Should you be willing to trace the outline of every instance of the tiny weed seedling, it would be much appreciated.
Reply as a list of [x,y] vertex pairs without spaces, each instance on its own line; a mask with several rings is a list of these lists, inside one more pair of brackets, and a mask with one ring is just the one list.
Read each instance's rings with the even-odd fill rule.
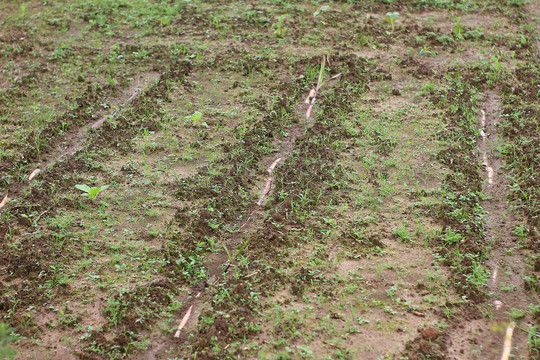
[[289,16],[286,13],[285,15],[281,15],[278,17],[278,21],[275,25],[275,30],[274,32],[278,37],[283,38],[287,30],[287,29],[284,25],[284,18]]
[[192,120],[192,125],[195,127],[200,123],[200,127],[201,126],[207,128],[209,127],[207,123],[205,122],[199,123],[201,120],[203,115],[201,112],[197,111],[196,111],[193,113],[194,114],[186,118]]
[[456,23],[453,28],[453,33],[456,38],[460,40],[463,40],[463,28],[460,22],[460,18],[456,18]]
[[497,73],[500,73],[503,66],[500,62],[500,58],[497,56],[493,55],[491,58],[492,62],[491,66],[493,70]]
[[21,19],[25,17],[27,13],[28,5],[27,3],[21,3],[19,7]]
[[110,186],[108,185],[104,185],[100,187],[92,187],[92,188],[87,185],[83,185],[79,184],[74,186],[76,187],[76,188],[84,192],[82,195],[87,197],[92,200],[94,200],[100,192],[105,190]]
[[386,14],[385,21],[389,23],[390,24],[392,28],[391,33],[395,32],[394,31],[395,26],[395,22],[399,15],[399,12],[389,12],[387,13]]

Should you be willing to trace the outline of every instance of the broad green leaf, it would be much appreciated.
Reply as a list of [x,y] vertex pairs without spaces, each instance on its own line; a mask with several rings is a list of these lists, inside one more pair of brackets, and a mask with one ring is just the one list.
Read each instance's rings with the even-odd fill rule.
[[102,189],[98,187],[96,188],[91,188],[88,194],[88,197],[93,200],[98,195],[101,190]]
[[399,16],[399,12],[389,12],[387,13],[386,14],[387,18],[391,20],[391,22],[395,21],[398,17]]
[[202,117],[202,113],[198,111],[197,111],[191,116],[193,123],[193,125],[195,125],[200,121]]
[[79,184],[75,185],[76,188],[87,193],[89,193],[91,189],[89,186],[82,184]]

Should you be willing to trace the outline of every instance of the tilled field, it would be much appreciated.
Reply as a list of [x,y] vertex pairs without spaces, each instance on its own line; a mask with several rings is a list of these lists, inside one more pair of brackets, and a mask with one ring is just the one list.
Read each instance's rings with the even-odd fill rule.
[[0,15],[0,359],[540,359],[540,124],[540,75],[539,30],[540,6],[536,0],[466,1],[457,0],[265,1],[32,0],[25,2],[3,0]]

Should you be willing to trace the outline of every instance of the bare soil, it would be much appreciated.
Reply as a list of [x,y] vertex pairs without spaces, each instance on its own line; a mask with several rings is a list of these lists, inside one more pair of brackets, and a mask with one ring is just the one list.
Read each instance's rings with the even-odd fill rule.
[[[428,0],[303,3],[280,1],[218,3],[210,1],[153,2],[88,0],[22,3],[7,0],[0,12],[0,200],[7,199],[0,209],[0,357],[24,359],[501,359],[505,350],[515,359],[540,358],[540,287],[538,159],[539,8],[538,3]],[[505,349],[504,340],[509,328],[514,328],[510,347]],[[318,83],[317,96],[308,114],[309,100]],[[91,192],[83,193],[78,185],[87,185]]]

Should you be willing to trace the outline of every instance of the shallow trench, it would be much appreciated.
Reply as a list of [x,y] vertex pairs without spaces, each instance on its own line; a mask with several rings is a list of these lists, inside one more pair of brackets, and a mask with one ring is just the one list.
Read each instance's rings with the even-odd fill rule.
[[[482,109],[479,114],[479,130],[478,151],[484,174],[484,192],[487,198],[481,204],[486,212],[486,238],[490,248],[489,258],[485,265],[490,274],[488,281],[489,295],[485,303],[480,306],[485,312],[483,317],[469,321],[461,320],[451,334],[448,354],[450,359],[507,359],[508,354],[512,359],[528,359],[528,332],[527,317],[514,321],[510,313],[518,309],[526,313],[532,300],[530,292],[525,289],[522,277],[526,269],[527,250],[520,249],[517,239],[511,232],[516,224],[516,219],[506,199],[506,191],[508,184],[499,150],[503,140],[499,133],[497,125],[499,117],[499,96],[494,92],[486,92]],[[511,343],[504,341],[511,336]]]
[[140,73],[131,83],[129,87],[125,89],[119,97],[114,99],[110,99],[112,110],[109,114],[105,114],[94,121],[67,132],[65,139],[56,146],[53,151],[40,159],[28,167],[34,170],[26,176],[27,181],[22,183],[15,183],[6,190],[6,194],[3,196],[0,205],[0,211],[5,204],[10,200],[19,196],[23,189],[27,188],[37,178],[50,169],[61,160],[66,157],[71,156],[82,149],[88,137],[88,132],[92,130],[96,130],[102,127],[108,119],[112,119],[119,115],[121,111],[127,107],[143,94],[146,89],[154,84],[157,84],[161,76],[159,73],[154,72]]
[[[299,104],[295,106],[295,115],[299,118],[298,122],[294,123],[287,129],[289,135],[279,139],[280,143],[274,152],[261,158],[260,163],[267,175],[263,176],[257,175],[256,186],[253,190],[258,200],[252,204],[248,210],[247,217],[238,224],[238,230],[229,239],[224,241],[227,250],[233,258],[237,255],[236,248],[245,242],[248,237],[261,225],[264,218],[264,206],[273,188],[274,176],[274,170],[284,163],[295,147],[296,141],[302,138],[307,128],[314,124],[314,117],[307,114],[308,104],[307,100],[302,104],[299,98]],[[209,278],[204,289],[192,289],[193,298],[184,305],[190,307],[176,321],[178,328],[171,337],[156,339],[152,346],[145,352],[134,355],[134,359],[156,359],[168,349],[186,341],[186,337],[190,330],[197,327],[198,319],[212,300],[212,292],[207,291],[217,287],[232,266],[227,252],[222,251],[211,256],[207,266]],[[325,87],[327,88],[336,84],[337,80],[333,80]],[[254,273],[248,276],[257,275]]]

